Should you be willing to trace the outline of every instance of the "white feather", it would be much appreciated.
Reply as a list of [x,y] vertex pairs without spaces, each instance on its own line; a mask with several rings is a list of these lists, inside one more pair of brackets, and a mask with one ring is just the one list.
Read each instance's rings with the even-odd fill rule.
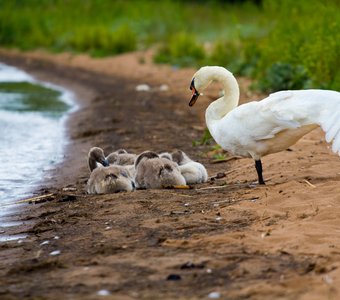
[[207,125],[216,142],[224,149],[236,155],[251,157],[257,160],[265,155],[281,151],[286,149],[297,141],[304,135],[319,126],[325,131],[327,142],[333,141],[332,149],[336,154],[340,149],[340,92],[325,90],[309,90],[283,91],[275,93],[260,101],[255,101],[238,106],[239,96],[239,88],[235,77],[227,70],[221,67],[203,67],[194,75],[195,87],[199,93],[214,80],[221,82],[224,88],[224,96],[211,103],[206,111],[206,119]]

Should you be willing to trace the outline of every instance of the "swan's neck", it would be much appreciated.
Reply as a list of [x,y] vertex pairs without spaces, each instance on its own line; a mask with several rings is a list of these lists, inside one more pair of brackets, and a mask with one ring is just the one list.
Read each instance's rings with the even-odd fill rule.
[[207,78],[211,81],[216,81],[221,82],[223,86],[224,96],[216,100],[210,104],[206,110],[206,122],[211,134],[213,129],[214,124],[220,120],[225,116],[238,105],[239,99],[239,87],[237,82],[235,78],[232,73],[225,69],[220,67],[212,67]]
[[91,173],[97,166],[97,164],[96,160],[91,157],[89,157],[88,160],[88,165]]

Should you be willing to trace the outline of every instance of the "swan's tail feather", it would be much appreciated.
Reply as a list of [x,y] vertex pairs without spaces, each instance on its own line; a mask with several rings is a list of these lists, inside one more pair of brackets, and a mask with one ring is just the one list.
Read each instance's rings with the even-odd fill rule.
[[335,112],[329,119],[325,120],[326,121],[322,124],[322,128],[326,133],[326,140],[328,143],[332,141],[334,139],[340,128],[340,112]]
[[[340,155],[340,111],[338,110],[322,122],[321,123],[321,127],[326,134],[325,133],[325,138],[328,143],[332,143],[332,151]],[[340,104],[339,107],[340,109]]]
[[334,153],[338,153],[340,157],[340,133],[338,134],[337,135],[333,142],[332,149]]

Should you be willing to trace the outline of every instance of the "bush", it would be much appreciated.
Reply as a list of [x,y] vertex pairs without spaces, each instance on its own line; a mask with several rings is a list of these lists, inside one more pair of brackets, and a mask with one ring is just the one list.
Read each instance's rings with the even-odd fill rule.
[[[264,76],[267,83],[263,86],[273,85],[272,90],[287,86],[300,88],[306,86],[311,86],[321,88],[338,89],[340,88],[339,73],[338,63],[340,59],[340,22],[338,22],[340,15],[340,11],[339,2],[332,0],[320,1],[316,0],[304,1],[287,0],[283,1],[278,1],[264,0],[263,5],[264,13],[268,16],[275,16],[275,21],[271,21],[269,17],[263,18],[264,25],[271,29],[268,33],[256,42],[259,50],[259,57],[256,66],[255,78],[261,81]],[[275,71],[279,72],[279,75],[275,77],[280,81],[280,85],[272,80],[268,80],[268,76],[274,75]],[[307,84],[306,75],[310,80]]]
[[[338,0],[288,0],[282,1],[262,0],[260,7],[257,1],[225,1],[208,0],[204,1],[173,1],[167,0],[155,2],[147,0],[134,1],[86,0],[68,0],[66,5],[64,0],[27,0],[23,1],[1,0],[0,5],[0,45],[8,47],[17,47],[21,49],[45,48],[50,50],[86,52],[96,56],[111,55],[155,45],[160,46],[155,58],[156,62],[169,63],[181,66],[196,66],[206,64],[215,64],[224,66],[237,74],[251,76],[256,80],[267,81],[258,85],[268,89],[276,89],[278,85],[269,78],[274,71],[290,73],[291,79],[279,80],[286,87],[288,81],[301,82],[307,74],[313,87],[326,88],[340,90],[340,71],[338,67],[340,59],[340,5]],[[212,46],[210,51],[205,51],[203,44]],[[280,62],[291,66],[273,66]],[[305,86],[305,83],[297,85],[290,83],[294,86]],[[277,86],[270,88],[270,83]]]
[[301,65],[297,66],[294,66],[288,63],[274,63],[271,67],[267,69],[265,76],[258,81],[257,87],[261,90],[269,92],[273,92],[283,90],[287,90],[302,89],[310,87],[310,80],[305,68]]
[[164,43],[159,49],[156,54],[154,58],[155,62],[160,63],[170,63],[174,65],[183,66],[187,66],[198,65],[202,62],[205,57],[205,52],[203,46],[199,45],[199,44],[193,36],[186,33],[181,33],[173,35],[169,38],[168,42]]
[[112,32],[108,28],[104,27],[86,27],[80,28],[70,36],[67,44],[69,44],[73,50],[81,52],[87,52],[94,56],[100,56],[118,54],[122,53],[136,50],[137,46],[137,40],[136,35],[129,27],[124,25]]

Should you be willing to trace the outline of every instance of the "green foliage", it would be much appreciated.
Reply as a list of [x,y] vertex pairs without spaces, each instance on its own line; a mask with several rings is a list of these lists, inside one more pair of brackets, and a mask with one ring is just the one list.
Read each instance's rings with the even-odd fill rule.
[[67,42],[70,48],[76,51],[87,52],[94,56],[113,55],[136,50],[137,46],[137,40],[136,35],[129,26],[124,25],[111,32],[104,27],[94,27],[82,28],[77,32],[70,36]]
[[163,63],[169,63],[180,66],[221,65],[226,67],[236,74],[251,76],[259,81],[258,87],[268,90],[284,89],[288,87],[298,88],[309,87],[340,90],[340,73],[338,65],[340,60],[340,4],[338,0],[287,0],[283,1],[263,0],[261,5],[255,5],[262,1],[177,1],[165,0],[161,1],[149,0],[130,1],[118,0],[43,0],[1,0],[0,5],[0,43],[2,47],[16,47],[23,49],[45,48],[54,51],[66,51],[85,52],[95,56],[111,55],[157,45],[158,50],[154,60]]
[[223,66],[229,69],[233,73],[241,75],[250,76],[253,72],[257,62],[258,56],[253,47],[251,52],[247,45],[250,43],[245,41],[241,43],[240,38],[235,40],[219,40],[215,43],[211,53],[209,57],[209,64]]
[[224,153],[217,153],[215,154],[211,157],[215,160],[225,160],[227,157],[228,156]]
[[184,33],[180,33],[174,35],[169,38],[168,42],[162,45],[157,53],[154,58],[155,61],[159,63],[170,63],[174,65],[183,66],[188,66],[197,65],[202,62],[205,56],[205,52],[203,47],[197,42],[194,36]]
[[275,63],[267,69],[265,76],[260,79],[258,83],[257,87],[261,90],[269,92],[273,92],[283,90],[289,90],[309,88],[310,86],[310,80],[305,68],[300,65],[296,66],[286,63]]
[[240,54],[240,45],[235,43],[239,41],[219,40],[213,45],[212,51],[210,55],[210,65],[217,65],[227,67],[230,71],[234,72],[238,72],[243,64],[243,60]]
[[[287,84],[287,79],[289,77],[295,82],[291,84],[297,88],[307,86],[323,88],[336,89],[340,89],[339,72],[338,66],[340,59],[340,6],[338,1],[334,0],[319,1],[317,0],[308,0],[296,1],[292,0],[278,1],[265,0],[263,4],[265,13],[269,16],[275,16],[275,21],[272,21],[271,30],[262,38],[258,40],[256,46],[259,50],[259,57],[254,74],[254,77],[262,81],[263,76],[267,80],[268,73],[273,74],[274,69],[280,68],[279,72],[283,71],[291,74],[282,81],[283,86],[275,85],[275,90],[285,88]],[[266,25],[270,24],[270,20],[264,20]],[[282,61],[281,67],[274,64]],[[308,83],[306,80],[306,76],[310,79]],[[265,88],[268,89],[268,85],[264,84]]]
[[200,139],[193,142],[193,146],[208,145],[212,144],[213,143],[213,139],[208,128],[205,128],[204,132],[201,138]]

